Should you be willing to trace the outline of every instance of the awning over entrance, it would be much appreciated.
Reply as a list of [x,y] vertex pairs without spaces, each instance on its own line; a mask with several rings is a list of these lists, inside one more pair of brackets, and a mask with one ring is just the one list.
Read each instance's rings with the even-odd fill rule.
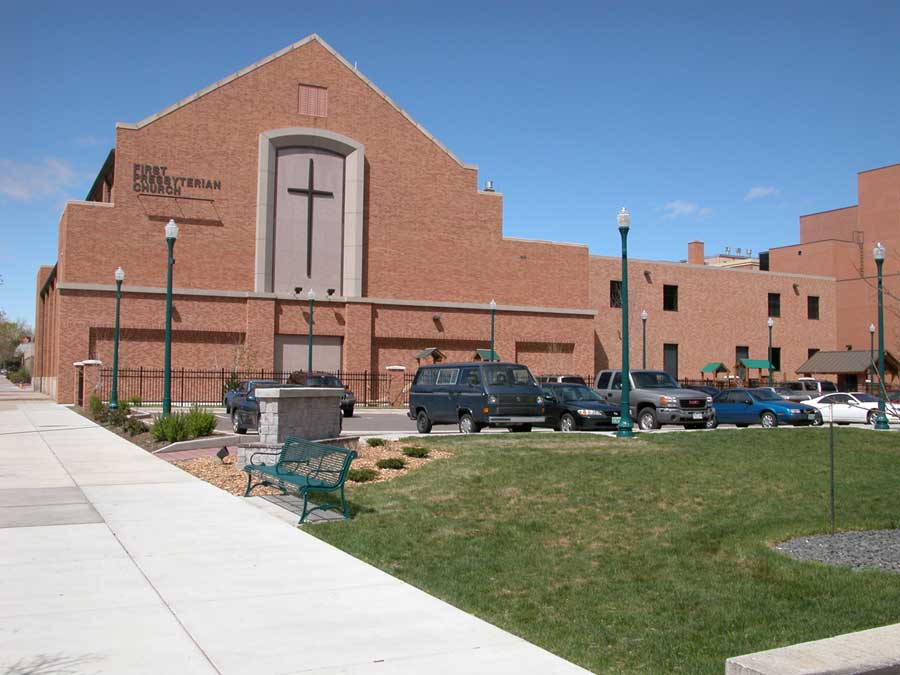
[[[877,366],[878,353],[873,354],[868,350],[848,350],[844,351],[820,351],[816,353],[797,369],[797,372],[805,374],[863,374],[872,366],[873,355],[876,369]],[[900,371],[900,362],[886,350],[884,355],[885,365],[885,371],[896,377]]]
[[751,369],[773,369],[769,361],[764,359],[748,359],[740,359],[740,364],[745,367]]
[[729,369],[721,362],[709,362],[701,369],[700,373],[713,373],[728,372]]
[[500,358],[496,351],[489,349],[475,349],[475,355],[474,360],[479,361],[499,361]]

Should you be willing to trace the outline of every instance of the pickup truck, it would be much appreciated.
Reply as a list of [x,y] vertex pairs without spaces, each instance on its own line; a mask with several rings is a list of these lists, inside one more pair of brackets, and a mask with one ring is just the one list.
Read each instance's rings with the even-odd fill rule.
[[[712,397],[703,392],[682,388],[667,372],[648,370],[630,370],[631,389],[630,398],[631,415],[641,430],[650,430],[657,429],[664,424],[679,424],[688,429],[703,428],[715,418],[712,406]],[[621,405],[622,378],[620,370],[603,370],[598,373],[595,380],[595,388],[601,396],[613,405]]]
[[826,394],[837,392],[837,388],[832,382],[824,381],[820,381],[813,378],[798,378],[798,381],[791,381],[782,383],[775,387],[776,391],[783,397],[789,400],[797,402],[806,401],[816,398]]

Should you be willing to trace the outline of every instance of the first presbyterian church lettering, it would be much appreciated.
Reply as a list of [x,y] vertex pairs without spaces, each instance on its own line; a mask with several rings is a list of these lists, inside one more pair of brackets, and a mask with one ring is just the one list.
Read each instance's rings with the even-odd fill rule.
[[138,163],[133,163],[133,191],[139,193],[172,196],[181,196],[184,188],[194,189],[221,190],[221,180],[201,177],[169,175],[167,166]]

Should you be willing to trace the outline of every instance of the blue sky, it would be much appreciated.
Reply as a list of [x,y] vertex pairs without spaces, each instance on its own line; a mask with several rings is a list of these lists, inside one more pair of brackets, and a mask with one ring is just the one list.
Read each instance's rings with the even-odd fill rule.
[[0,310],[33,321],[35,272],[39,264],[56,261],[58,219],[65,199],[83,199],[113,142],[116,121],[134,122],[311,33],[318,33],[465,162],[480,165],[480,180],[492,179],[505,197],[504,233],[513,236],[587,243],[594,254],[618,254],[615,213],[623,203],[632,212],[631,256],[682,260],[689,239],[705,240],[708,255],[729,246],[760,250],[797,241],[799,214],[855,204],[857,171],[900,162],[900,2],[609,3],[597,2],[242,2],[193,0],[179,3],[18,3],[6,9],[0,31],[0,66],[6,97],[0,109]]

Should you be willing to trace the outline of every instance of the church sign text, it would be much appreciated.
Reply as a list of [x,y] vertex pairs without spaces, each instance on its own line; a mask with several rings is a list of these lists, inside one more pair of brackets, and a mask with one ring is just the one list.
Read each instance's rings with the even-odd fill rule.
[[133,191],[139,193],[153,194],[173,196],[180,196],[184,188],[194,189],[221,190],[221,180],[201,177],[169,175],[167,166],[133,163]]

